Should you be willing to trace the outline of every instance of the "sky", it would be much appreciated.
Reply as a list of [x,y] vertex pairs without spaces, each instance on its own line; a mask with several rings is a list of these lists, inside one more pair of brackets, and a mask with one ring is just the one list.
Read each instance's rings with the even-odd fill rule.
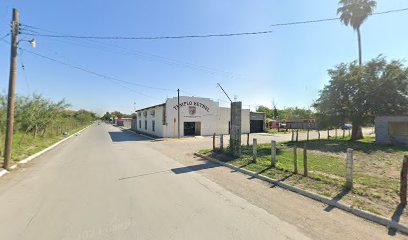
[[[74,0],[66,1],[44,0],[31,1],[15,0],[0,0],[0,39],[9,33],[12,9],[17,8],[20,13],[20,20],[26,32],[62,35],[143,37],[193,35],[262,31],[274,31],[269,34],[211,38],[148,40],[113,40],[59,39],[35,36],[37,47],[31,50],[28,41],[32,36],[20,35],[20,47],[70,65],[65,65],[38,56],[24,50],[19,50],[18,63],[17,94],[24,95],[37,93],[56,101],[64,99],[75,109],[85,109],[100,113],[117,110],[126,113],[148,106],[163,103],[166,98],[177,96],[177,89],[181,89],[181,95],[206,97],[219,101],[222,106],[228,105],[228,99],[217,86],[219,82],[231,98],[243,102],[243,107],[253,109],[261,104],[272,108],[272,101],[280,108],[297,106],[307,108],[318,98],[319,92],[329,80],[327,70],[343,62],[350,62],[357,59],[357,37],[354,30],[336,21],[290,26],[271,27],[272,24],[337,17],[338,0],[312,0],[308,1],[292,0],[281,1],[275,0],[223,0],[192,0],[152,1],[128,0],[115,1],[99,0]],[[408,11],[399,13],[371,16],[362,27],[363,60],[367,61],[382,54],[388,58],[406,60],[408,56],[408,31],[404,30],[408,23]],[[10,45],[0,40],[0,89],[5,95],[8,86]],[[407,0],[378,0],[376,12],[408,7]],[[82,71],[71,66],[77,66],[114,79],[109,79]],[[4,40],[11,41],[8,35]]]

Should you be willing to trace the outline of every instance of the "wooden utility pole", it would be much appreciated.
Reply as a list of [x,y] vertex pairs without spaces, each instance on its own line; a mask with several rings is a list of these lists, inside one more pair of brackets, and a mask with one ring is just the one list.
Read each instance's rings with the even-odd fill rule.
[[13,139],[14,116],[15,98],[16,81],[17,73],[17,49],[18,45],[19,23],[19,13],[17,9],[13,9],[13,13],[11,27],[12,27],[11,32],[11,45],[10,68],[9,82],[8,97],[7,122],[6,131],[5,148],[4,155],[4,159],[3,168],[8,169],[11,158],[12,145]]
[[407,182],[408,164],[408,156],[404,156],[403,163],[401,171],[400,186],[400,203],[404,205],[404,206],[407,205]]
[[178,112],[178,117],[177,121],[178,125],[178,138],[180,138],[180,94],[179,96],[180,91],[179,89],[177,90],[178,94],[178,108],[177,106]]

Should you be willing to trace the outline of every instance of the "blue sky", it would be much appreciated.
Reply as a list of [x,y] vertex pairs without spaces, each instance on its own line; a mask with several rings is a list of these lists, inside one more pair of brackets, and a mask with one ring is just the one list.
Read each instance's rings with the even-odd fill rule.
[[[79,35],[114,36],[153,36],[225,33],[273,30],[272,34],[223,38],[121,41],[54,39],[37,37],[38,47],[32,51],[126,81],[170,90],[159,90],[124,84],[120,84],[20,51],[17,90],[18,94],[38,93],[55,100],[65,99],[76,109],[85,108],[99,113],[116,110],[129,113],[135,109],[163,102],[166,97],[176,96],[179,87],[183,94],[214,98],[225,106],[227,99],[216,86],[218,81],[232,97],[236,96],[246,108],[261,105],[271,106],[273,99],[279,108],[293,106],[308,108],[318,96],[318,92],[328,81],[327,70],[339,63],[354,61],[357,57],[356,32],[337,21],[314,24],[271,28],[270,24],[315,19],[336,17],[337,0],[320,0],[302,1],[298,0],[220,1],[213,0],[199,1],[178,0],[168,1],[147,1],[125,0],[117,1],[95,0],[74,0],[66,1],[44,0],[33,1],[13,0],[0,0],[0,38],[9,32],[9,25],[12,7],[19,8],[21,23],[41,28],[42,33],[63,33]],[[363,57],[365,61],[382,54],[391,59],[408,59],[408,33],[405,29],[408,22],[408,12],[371,16],[362,28],[363,46]],[[9,60],[9,46],[0,42],[0,90],[6,91],[8,82]],[[408,7],[407,0],[378,0],[377,12]],[[29,48],[29,43],[21,42],[20,47]],[[25,66],[25,71],[20,67],[22,62]],[[20,36],[26,40],[30,36]]]

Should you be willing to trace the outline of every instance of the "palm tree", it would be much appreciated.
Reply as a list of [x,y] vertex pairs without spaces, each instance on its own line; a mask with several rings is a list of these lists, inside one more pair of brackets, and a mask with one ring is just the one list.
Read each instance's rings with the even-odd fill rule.
[[368,16],[372,15],[373,11],[377,4],[375,0],[340,0],[338,4],[343,5],[337,9],[337,14],[340,14],[340,20],[347,26],[351,25],[355,31],[356,29],[358,36],[359,63],[360,67],[362,64],[362,57],[361,38],[360,27],[368,17]]

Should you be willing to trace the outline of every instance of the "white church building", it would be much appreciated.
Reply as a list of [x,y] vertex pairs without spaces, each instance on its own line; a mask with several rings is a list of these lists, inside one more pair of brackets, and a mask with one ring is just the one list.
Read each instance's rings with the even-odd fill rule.
[[[180,110],[180,136],[206,136],[216,134],[229,134],[230,126],[230,108],[220,107],[219,103],[208,98],[180,96],[180,102],[179,106],[177,97],[167,99],[165,103],[137,110],[136,131],[158,137],[169,138],[178,137],[178,110]],[[241,118],[242,126],[241,133],[250,133],[250,109],[242,109],[242,114]]]

